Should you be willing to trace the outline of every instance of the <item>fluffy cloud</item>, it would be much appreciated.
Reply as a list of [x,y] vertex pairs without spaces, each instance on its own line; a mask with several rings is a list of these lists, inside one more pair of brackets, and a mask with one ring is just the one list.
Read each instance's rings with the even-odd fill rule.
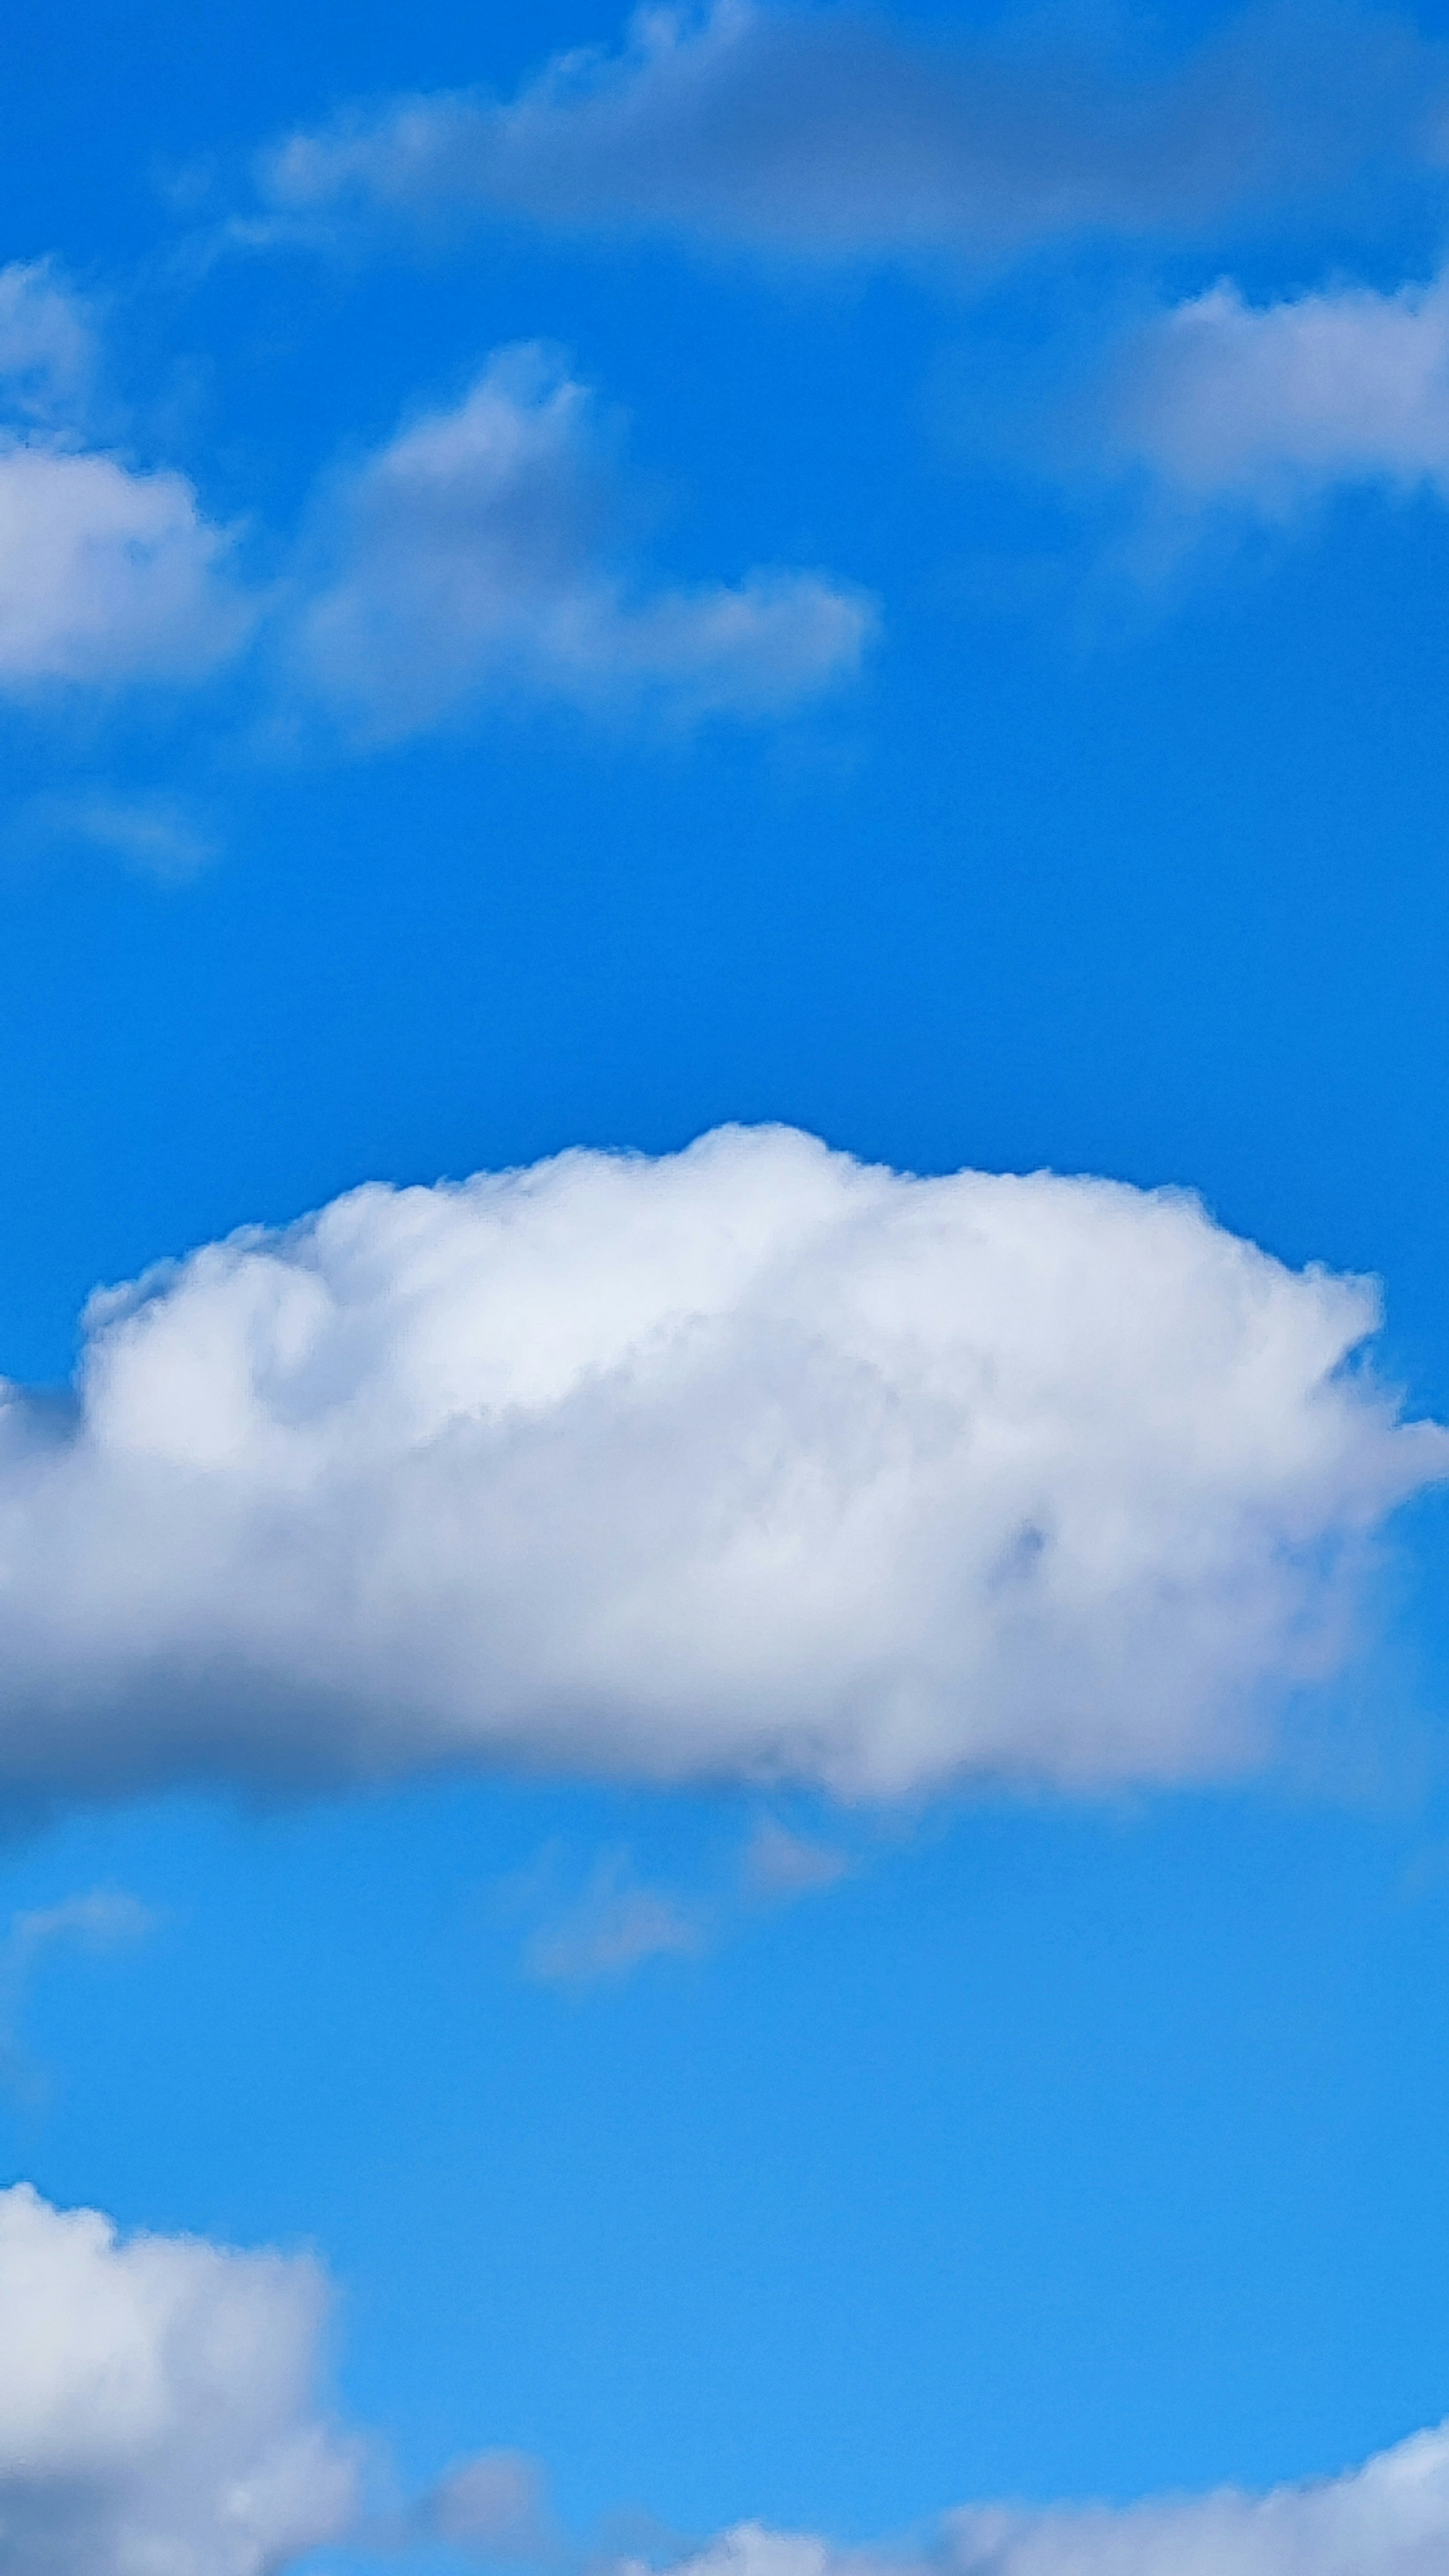
[[[0,2198],[0,2576],[275,2576],[325,2541],[348,2536],[392,2557],[439,2545],[497,2560],[571,2564],[577,2554],[551,2520],[537,2464],[515,2451],[487,2451],[455,2465],[435,2487],[386,2520],[358,2517],[359,2451],[319,2414],[315,2391],[327,2285],[309,2259],[227,2250],[196,2238],[122,2237],[93,2210],[60,2212],[22,2183]],[[1449,2426],[1417,2434],[1348,2473],[1251,2495],[1232,2489],[1123,2507],[973,2505],[945,2515],[929,2550],[839,2549],[816,2537],[741,2524],[678,2564],[677,2576],[999,2576],[1327,2576],[1437,2576],[1449,2555]],[[645,2576],[625,2559],[612,2576]]]
[[439,721],[487,691],[541,693],[589,703],[655,702],[680,713],[762,715],[787,709],[856,670],[874,622],[871,604],[811,573],[755,572],[739,584],[636,592],[611,573],[603,550],[608,497],[600,431],[590,395],[543,349],[527,346],[498,352],[460,405],[408,427],[335,492],[330,567],[302,618],[298,650],[307,677],[363,735],[393,739]]
[[[89,316],[49,262],[0,270],[0,693],[204,680],[241,647],[268,608],[287,679],[326,704],[357,741],[395,741],[457,715],[486,694],[751,718],[785,713],[857,671],[877,620],[871,600],[808,570],[757,569],[738,582],[669,587],[628,581],[610,559],[608,441],[590,393],[539,346],[498,351],[460,405],[417,420],[356,470],[331,479],[288,580],[270,600],[247,596],[232,572],[232,537],[207,520],[192,482],[174,470],[141,471],[82,437],[80,396],[93,356]],[[174,799],[103,794],[57,801],[25,818],[31,828],[90,840],[165,879],[192,875],[214,855],[214,841]]]
[[146,680],[189,681],[206,674],[240,644],[253,618],[229,574],[230,540],[204,518],[192,483],[174,471],[145,472],[86,443],[82,421],[96,354],[92,314],[52,260],[0,268],[0,692],[23,693],[54,684],[119,685]]
[[1114,402],[1114,439],[1177,491],[1196,500],[1228,498],[1280,516],[1334,484],[1385,483],[1405,490],[1426,486],[1449,498],[1449,277],[1386,294],[1350,287],[1254,308],[1227,282],[1169,312],[1133,345]]
[[0,435],[0,690],[23,691],[58,682],[115,685],[148,680],[190,680],[214,667],[241,643],[251,615],[227,578],[228,539],[202,516],[192,484],[176,472],[137,472],[115,456]]
[[125,2240],[95,2211],[56,2211],[22,2183],[0,2197],[0,2576],[270,2576],[346,2525],[354,2500],[354,2458],[317,2417],[311,2392],[326,2295],[320,2274],[308,2260],[228,2251],[196,2239],[140,2236]]
[[1399,1499],[1449,1471],[1449,1432],[1409,1424],[1350,1357],[1377,1322],[1371,1286],[1282,1266],[1221,1230],[1186,1196],[1049,1176],[905,1179],[785,1130],[723,1130],[662,1161],[575,1151],[529,1170],[433,1188],[362,1187],[285,1234],[242,1233],[92,1302],[74,1416],[12,1389],[0,1417],[0,1781],[12,1795],[96,1794],[174,1778],[353,1779],[454,1761],[518,1763],[655,1779],[792,1777],[848,1794],[893,1795],[978,1773],[1085,1783],[1218,1775],[1262,1756],[1273,1696],[1333,1659],[1364,1538]]
[[1247,18],[1183,64],[1159,67],[1072,50],[1054,26],[1047,45],[989,36],[930,38],[849,9],[771,8],[720,0],[712,8],[639,10],[621,46],[568,52],[505,103],[474,91],[410,98],[318,133],[297,133],[262,157],[258,175],[265,215],[240,233],[325,232],[363,216],[433,221],[510,213],[562,227],[624,226],[822,257],[939,250],[987,257],[1080,232],[1185,231],[1271,197],[1325,190],[1376,151],[1416,148],[1445,86],[1438,57],[1389,20]]
[[1115,2508],[1092,2506],[1033,2510],[1008,2507],[971,2507],[945,2517],[939,2547],[927,2557],[894,2557],[883,2552],[836,2550],[821,2540],[744,2524],[686,2563],[684,2576],[925,2576],[928,2570],[947,2576],[1306,2576],[1436,2576],[1449,2560],[1449,2427],[1416,2434],[1355,2470],[1322,2482],[1281,2486],[1260,2497],[1229,2489],[1207,2495]]

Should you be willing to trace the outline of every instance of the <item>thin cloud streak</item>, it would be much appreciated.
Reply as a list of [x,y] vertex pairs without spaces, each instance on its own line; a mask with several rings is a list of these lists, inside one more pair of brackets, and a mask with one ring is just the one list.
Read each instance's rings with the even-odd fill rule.
[[714,7],[640,9],[619,43],[556,56],[509,101],[475,90],[406,97],[285,138],[257,159],[258,213],[234,220],[230,238],[243,245],[297,237],[323,242],[381,222],[436,229],[507,216],[570,232],[646,232],[818,261],[941,254],[987,262],[1080,237],[1182,236],[1333,191],[1370,163],[1427,163],[1448,86],[1443,55],[1392,16],[1252,11],[1177,64],[1008,33],[946,37],[858,9],[772,8],[721,0]]
[[708,1930],[702,1918],[690,1912],[673,1892],[636,1881],[623,1854],[601,1858],[581,1896],[532,1935],[523,1952],[524,1973],[537,1982],[581,1989],[602,1982],[623,1981],[650,1960],[698,1956],[705,1944]]

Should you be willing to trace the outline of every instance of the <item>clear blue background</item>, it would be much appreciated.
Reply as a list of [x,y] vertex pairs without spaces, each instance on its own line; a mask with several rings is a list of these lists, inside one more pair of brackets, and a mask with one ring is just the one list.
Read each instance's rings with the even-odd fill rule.
[[[670,1147],[722,1118],[787,1118],[904,1167],[1053,1167],[1196,1185],[1226,1222],[1281,1253],[1384,1274],[1388,1364],[1423,1409],[1449,1407],[1445,1162],[1449,516],[1429,502],[1340,501],[1291,542],[1213,555],[1166,596],[1133,603],[1100,574],[1092,514],[973,459],[951,389],[1039,318],[1039,288],[968,293],[904,274],[763,278],[745,263],[500,233],[436,263],[225,262],[196,278],[158,182],[371,90],[515,78],[550,48],[616,32],[585,10],[345,9],[268,0],[249,15],[55,5],[9,29],[0,252],[61,256],[110,297],[116,375],[156,452],[192,471],[213,514],[286,533],[316,472],[516,336],[554,339],[632,420],[630,455],[658,510],[660,558],[685,577],[812,562],[881,593],[885,641],[858,693],[775,734],[721,729],[681,742],[546,713],[365,761],[258,759],[240,706],[5,717],[0,740],[15,806],[77,775],[182,788],[223,820],[226,856],[192,885],[162,888],[94,855],[10,851],[0,947],[0,1365],[21,1378],[64,1377],[86,1291],[247,1219],[283,1220],[364,1176],[430,1179],[586,1141]],[[1425,1507],[1385,1585],[1381,1648],[1322,1717],[1332,1754],[1258,1790],[1085,1810],[987,1804],[885,1826],[846,1819],[858,1874],[788,1910],[730,1911],[750,1803],[448,1782],[319,1810],[253,1816],[190,1801],[19,1830],[0,1858],[0,1902],[13,1911],[112,1883],[164,1910],[150,1943],[104,1960],[49,1956],[23,2016],[49,2097],[0,2103],[5,2160],[55,2198],[94,2200],[127,2222],[319,2246],[340,2279],[339,2382],[348,2411],[390,2438],[407,2484],[488,2443],[539,2451],[574,2524],[634,2505],[689,2533],[747,2514],[865,2536],[976,2494],[1109,2492],[1327,2471],[1449,2410],[1449,1804],[1442,1791],[1445,1515]],[[712,1951],[573,1998],[528,1981],[500,1886],[556,1841],[575,1884],[605,1851],[731,1917]],[[1423,245],[1385,238],[1360,271],[1390,279]],[[1310,267],[1301,241],[1252,271],[1268,287]]]

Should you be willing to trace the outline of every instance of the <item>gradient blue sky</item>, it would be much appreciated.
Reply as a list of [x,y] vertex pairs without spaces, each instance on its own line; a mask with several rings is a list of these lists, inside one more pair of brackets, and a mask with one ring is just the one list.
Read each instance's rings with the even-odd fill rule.
[[[398,94],[510,97],[560,50],[625,41],[598,9],[262,6],[247,15],[59,0],[9,30],[1,249],[77,320],[90,355],[14,411],[7,447],[186,477],[250,627],[225,649],[188,627],[163,671],[121,617],[85,671],[0,668],[0,1121],[4,1158],[0,1366],[20,1382],[65,1382],[87,1294],[250,1223],[283,1224],[366,1179],[428,1183],[589,1145],[671,1152],[722,1121],[786,1121],[898,1170],[1085,1173],[1198,1190],[1219,1222],[1285,1261],[1379,1276],[1388,1318],[1376,1365],[1415,1416],[1448,1412],[1449,320],[1441,316],[1449,67],[1438,19],[1183,9],[1149,25],[1109,10],[764,13],[759,67],[663,143],[658,204],[639,143],[465,190],[444,177],[378,209],[365,178],[296,209],[258,155],[363,101],[380,133]],[[890,1801],[463,1771],[301,1798],[187,1776],[117,1801],[67,1775],[0,1849],[7,1920],[117,1890],[147,1911],[14,1946],[0,2146],[8,2177],[160,2233],[317,2250],[337,2284],[332,2399],[416,2495],[459,2458],[501,2446],[537,2457],[568,2530],[668,2551],[747,2517],[852,2541],[901,2532],[973,2498],[1137,2495],[1331,2475],[1449,2414],[1449,1791],[1444,1755],[1449,1525],[1429,1490],[1385,1538],[1345,1668],[1294,1699],[1267,1765],[1210,1786],[950,1786]],[[499,660],[460,645],[441,679],[422,624],[389,593],[341,681],[308,620],[377,563],[370,462],[409,425],[455,415],[493,352],[523,343],[590,396]],[[748,643],[703,704],[677,636],[632,686],[621,625],[564,678],[530,583],[693,601],[760,568],[818,586],[844,642],[786,589],[777,644]],[[900,216],[925,146],[870,161],[886,62],[921,80],[970,179],[976,77],[1007,163],[1078,175],[1063,212],[1009,173]],[[833,61],[850,102],[839,132],[792,134]],[[761,1833],[841,1856],[841,1870],[758,1866]],[[805,213],[759,158],[782,126],[785,170],[819,166]],[[1283,347],[1312,300],[1337,354],[1278,360]],[[571,1974],[613,1921],[626,1956]],[[344,2538],[307,2565],[375,2565]]]

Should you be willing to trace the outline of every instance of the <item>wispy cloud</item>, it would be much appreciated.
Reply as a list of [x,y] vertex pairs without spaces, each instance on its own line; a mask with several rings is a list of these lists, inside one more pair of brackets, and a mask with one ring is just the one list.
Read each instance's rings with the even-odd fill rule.
[[423,2540],[436,2540],[471,2555],[508,2565],[547,2566],[573,2562],[578,2554],[571,2550],[548,2505],[543,2471],[535,2458],[514,2450],[487,2450],[455,2464],[417,2503],[408,2518],[410,2533]]
[[168,791],[125,792],[111,787],[38,796],[22,808],[12,827],[11,837],[19,847],[82,845],[119,860],[127,869],[162,886],[184,886],[219,860],[223,842],[212,821],[193,800]]
[[522,1953],[525,1972],[539,1982],[578,1987],[624,1979],[653,1958],[698,1956],[707,1938],[707,1921],[671,1891],[637,1881],[626,1853],[613,1853],[599,1860],[582,1892],[534,1933]]
[[208,520],[192,481],[174,469],[141,466],[89,435],[87,413],[99,356],[95,314],[53,260],[0,268],[0,693],[23,697],[77,687],[106,690],[157,682],[192,686],[238,652],[256,622],[257,609],[235,576],[233,535]]
[[41,1953],[59,1943],[73,1942],[84,1948],[103,1951],[143,1938],[154,1930],[159,1919],[153,1910],[125,1891],[101,1889],[62,1900],[53,1906],[23,1911],[13,1918],[4,1948],[9,1974],[24,1976]]
[[[97,445],[87,431],[83,390],[95,357],[91,318],[50,263],[0,271],[0,696],[44,712],[153,687],[194,694],[235,671],[250,644],[264,642],[243,675],[254,740],[292,743],[299,733],[361,750],[474,719],[485,704],[552,701],[686,725],[712,716],[761,723],[785,718],[857,676],[879,621],[876,602],[851,584],[809,567],[755,566],[737,579],[679,584],[642,566],[622,539],[616,425],[559,354],[534,343],[495,351],[460,402],[415,416],[373,454],[317,478],[301,531],[250,532],[271,554],[276,576],[263,586],[243,572],[241,531],[217,524],[188,474]],[[103,788],[50,800],[29,822],[112,851],[130,866],[175,883],[214,856],[214,836],[178,798]]]
[[70,1948],[98,1955],[137,1943],[153,1933],[161,1917],[134,1896],[116,1889],[100,1889],[15,1915],[0,1945],[0,2070],[13,2089],[35,2099],[44,2092],[43,2080],[28,2058],[22,2040],[24,2010],[33,1976],[48,1952]]
[[83,409],[97,363],[97,336],[92,308],[70,283],[57,260],[45,259],[0,267],[0,401],[9,414],[71,427]]
[[839,1848],[790,1831],[772,1817],[758,1823],[746,1851],[741,1875],[746,1892],[760,1899],[785,1902],[832,1887],[851,1874],[855,1865],[850,1855]]
[[812,571],[757,569],[738,582],[682,588],[630,579],[612,565],[609,448],[594,397],[555,353],[533,344],[497,351],[460,405],[416,420],[333,489],[321,534],[324,563],[298,616],[292,666],[356,735],[390,741],[455,717],[487,697],[546,696],[598,707],[651,707],[674,716],[768,717],[788,712],[857,672],[877,619],[867,597]]
[[1337,192],[1369,160],[1426,158],[1447,87],[1444,56],[1392,16],[1255,9],[1181,59],[1152,58],[1142,44],[1074,43],[1053,20],[1034,30],[942,34],[852,8],[765,7],[723,0],[713,6],[639,9],[620,43],[561,54],[506,101],[476,90],[406,97],[288,137],[258,159],[259,212],[233,226],[235,239],[329,238],[379,220],[434,227],[508,215],[571,230],[642,230],[818,260],[934,253],[986,260],[1088,235],[1190,234],[1275,205]]
[[1174,308],[1134,336],[1117,362],[1107,404],[1109,445],[1121,458],[1139,463],[1187,504],[1233,504],[1281,521],[1335,487],[1373,484],[1403,493],[1422,488],[1449,500],[1449,273],[1387,293],[1347,284],[1255,306],[1228,280]]

